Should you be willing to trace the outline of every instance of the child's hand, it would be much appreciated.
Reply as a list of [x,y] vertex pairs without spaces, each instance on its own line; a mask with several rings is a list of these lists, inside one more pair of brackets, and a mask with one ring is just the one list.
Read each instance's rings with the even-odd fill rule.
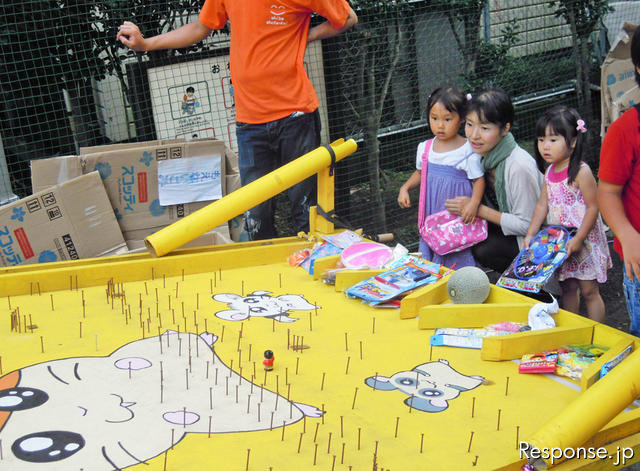
[[531,241],[533,238],[533,236],[529,234],[527,234],[523,241],[523,248],[528,249]]
[[477,214],[478,208],[478,204],[474,204],[469,198],[469,200],[462,209],[460,216],[465,224],[472,223],[475,219]]
[[583,246],[583,240],[580,239],[576,237],[574,237],[567,243],[566,248],[567,255],[570,256],[575,253],[577,254],[578,253],[582,250]]
[[411,207],[411,203],[409,194],[407,190],[403,187],[401,187],[398,196],[397,200],[400,207],[405,208],[409,208]]

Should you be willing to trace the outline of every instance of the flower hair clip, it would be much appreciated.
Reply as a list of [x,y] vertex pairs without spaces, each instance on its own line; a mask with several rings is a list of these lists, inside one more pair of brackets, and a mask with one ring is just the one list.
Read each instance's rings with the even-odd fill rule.
[[585,126],[585,121],[581,119],[580,118],[577,122],[576,130],[582,133],[586,133],[587,131],[586,127]]

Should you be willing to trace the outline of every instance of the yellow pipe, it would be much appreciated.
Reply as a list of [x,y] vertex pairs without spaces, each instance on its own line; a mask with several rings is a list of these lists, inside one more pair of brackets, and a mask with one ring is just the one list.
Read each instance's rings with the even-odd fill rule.
[[[329,150],[324,147],[319,147],[310,152],[218,200],[145,238],[145,244],[152,256],[162,256],[198,237],[208,231],[261,203],[315,174],[321,169],[331,164],[331,156]],[[337,162],[356,151],[357,145],[353,139],[337,141],[331,144]]]
[[534,458],[542,459],[549,467],[563,460],[564,455],[556,450],[574,449],[580,447],[636,399],[640,396],[640,350],[636,350],[605,376],[584,392],[558,414],[539,429],[526,443],[543,454]]

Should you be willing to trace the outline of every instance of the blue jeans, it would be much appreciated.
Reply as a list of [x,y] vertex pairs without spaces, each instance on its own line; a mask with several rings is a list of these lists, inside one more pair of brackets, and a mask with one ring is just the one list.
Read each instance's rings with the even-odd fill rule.
[[623,286],[628,312],[630,319],[630,326],[629,330],[631,334],[640,337],[640,283],[634,274],[633,280],[627,279],[626,269],[623,264]]
[[[321,126],[319,112],[317,110],[311,113],[295,114],[271,122],[259,124],[236,123],[236,134],[238,145],[240,177],[242,186],[246,185],[316,148],[320,145],[320,132]],[[296,232],[309,231],[309,207],[315,205],[317,200],[317,177],[312,176],[288,189],[286,193],[290,202],[292,219]],[[274,224],[274,201],[270,199],[245,212],[245,228],[251,240],[259,240],[278,237]]]

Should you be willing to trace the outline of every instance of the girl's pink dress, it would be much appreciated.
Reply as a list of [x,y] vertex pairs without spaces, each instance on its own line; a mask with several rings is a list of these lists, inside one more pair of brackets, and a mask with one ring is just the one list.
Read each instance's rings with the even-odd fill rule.
[[[607,269],[613,267],[606,238],[604,224],[599,213],[596,222],[586,239],[582,250],[567,259],[556,272],[560,281],[572,278],[583,280],[597,280],[600,284],[607,281]],[[575,184],[568,185],[568,167],[559,172],[555,172],[555,164],[549,167],[545,175],[548,197],[548,223],[567,227],[579,228],[582,223],[586,209],[582,193]],[[580,166],[589,166],[583,161]]]

